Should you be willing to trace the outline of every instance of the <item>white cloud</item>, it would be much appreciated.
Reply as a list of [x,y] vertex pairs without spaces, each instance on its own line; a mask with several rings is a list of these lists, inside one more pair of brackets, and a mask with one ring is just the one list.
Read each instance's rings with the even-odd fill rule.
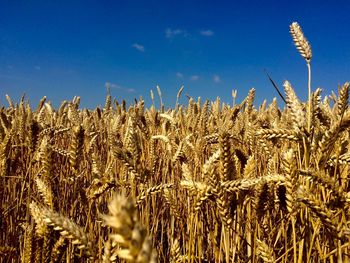
[[177,78],[181,79],[185,78],[184,77],[183,73],[179,72],[177,72],[176,75]]
[[202,30],[201,32],[200,30],[200,34],[203,36],[205,36],[209,37],[214,35],[214,32],[211,30]]
[[132,88],[129,88],[125,90],[130,93],[135,93],[136,91],[136,90]]
[[213,80],[215,83],[219,83],[221,81],[220,76],[215,74],[213,77]]
[[117,90],[122,89],[121,86],[118,85],[113,83],[107,82],[105,83],[105,87],[109,88],[107,87],[114,89],[119,89]]
[[186,37],[187,36],[187,32],[185,30],[179,29],[175,29],[167,28],[165,32],[165,36],[170,39],[176,36],[182,36]]
[[145,50],[144,46],[140,44],[136,43],[135,42],[132,46],[132,47],[141,52],[144,52]]
[[193,81],[197,81],[199,78],[199,76],[197,75],[193,75],[189,78]]
[[111,87],[109,88],[113,89],[129,93],[135,93],[136,91],[135,89],[131,88],[127,88],[114,83],[106,82],[105,85],[107,87]]

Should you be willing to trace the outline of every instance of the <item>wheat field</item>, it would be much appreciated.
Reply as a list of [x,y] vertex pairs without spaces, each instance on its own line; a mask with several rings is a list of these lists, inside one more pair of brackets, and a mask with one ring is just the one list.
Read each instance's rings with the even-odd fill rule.
[[[80,97],[76,97],[71,101],[64,101],[58,109],[54,109],[44,96],[35,110],[23,99],[15,103],[7,96],[8,106],[0,108],[0,262],[7,262],[218,262],[347,262],[350,255],[350,191],[349,180],[350,148],[349,142],[350,112],[348,107],[349,81],[339,87],[337,95],[322,96],[321,89],[311,90],[311,47],[297,23],[293,23],[290,28],[294,43],[307,64],[308,74],[308,101],[301,103],[290,82],[284,81],[285,106],[279,109],[276,98],[269,105],[265,102],[257,108],[254,103],[255,90],[251,89],[244,101],[230,105],[221,102],[219,98],[212,102],[189,98],[187,105],[176,104],[172,109],[145,107],[142,97],[128,108],[125,102],[119,103],[108,95],[104,107],[91,110],[79,108]],[[176,99],[181,96],[181,88]]]

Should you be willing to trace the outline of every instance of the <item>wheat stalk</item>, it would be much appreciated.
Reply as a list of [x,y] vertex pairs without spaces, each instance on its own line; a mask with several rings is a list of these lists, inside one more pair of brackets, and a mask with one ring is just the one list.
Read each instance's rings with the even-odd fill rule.
[[290,26],[290,32],[292,36],[294,43],[296,46],[301,55],[306,61],[308,69],[308,102],[309,100],[308,109],[308,115],[307,130],[310,134],[311,124],[311,110],[312,106],[311,95],[311,68],[310,63],[312,56],[312,52],[311,47],[304,35],[301,28],[297,22],[293,22]]

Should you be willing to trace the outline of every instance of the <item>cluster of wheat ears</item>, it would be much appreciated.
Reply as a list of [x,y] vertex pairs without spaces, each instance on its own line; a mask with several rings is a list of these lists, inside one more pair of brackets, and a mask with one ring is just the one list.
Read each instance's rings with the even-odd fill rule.
[[[0,108],[0,262],[7,262],[231,262],[347,262],[350,255],[350,187],[348,182],[350,158],[350,110],[348,106],[349,82],[339,88],[339,94],[321,98],[321,89],[311,90],[311,48],[298,24],[294,23],[289,27],[293,40],[308,66],[308,102],[300,102],[289,81],[284,83],[286,107],[280,110],[275,99],[268,105],[264,102],[257,110],[254,106],[255,90],[251,89],[247,97],[239,104],[230,105],[221,103],[219,98],[213,102],[189,99],[187,107],[177,104],[173,109],[165,110],[163,105],[157,110],[154,106],[145,109],[142,98],[127,109],[125,102],[120,104],[108,95],[103,109],[88,110],[79,108],[79,97],[66,101],[56,110],[43,97],[35,111],[22,99],[17,105],[7,96],[9,106]],[[176,99],[181,96],[181,88]]]

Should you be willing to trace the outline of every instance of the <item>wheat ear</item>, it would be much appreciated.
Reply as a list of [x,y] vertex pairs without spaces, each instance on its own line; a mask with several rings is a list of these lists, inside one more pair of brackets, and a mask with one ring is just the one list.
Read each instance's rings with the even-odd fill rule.
[[102,216],[106,224],[114,229],[116,233],[111,235],[110,234],[111,241],[119,244],[120,249],[111,255],[108,256],[112,257],[119,256],[119,258],[132,262],[145,263],[150,263],[157,262],[157,254],[152,248],[151,241],[146,232],[145,228],[142,227],[138,219],[136,207],[132,199],[118,195],[113,198],[108,207],[109,209],[110,215],[104,215]]
[[259,256],[263,261],[263,262],[267,263],[271,263],[275,262],[275,259],[273,249],[267,245],[264,241],[257,239],[257,252]]
[[290,32],[292,36],[294,43],[302,57],[306,60],[308,70],[308,116],[307,130],[310,134],[311,126],[311,109],[312,105],[311,96],[311,69],[310,62],[312,57],[312,53],[311,46],[304,35],[301,28],[297,22],[293,22],[290,26]]
[[53,197],[51,187],[46,183],[44,181],[37,177],[36,179],[35,177],[35,181],[37,188],[45,203],[48,207],[53,208]]
[[41,217],[46,224],[50,226],[53,226],[54,230],[60,231],[60,234],[66,238],[72,240],[72,245],[78,245],[78,248],[85,249],[88,256],[92,256],[92,248],[91,243],[82,228],[81,228],[76,224],[68,218],[64,217],[64,216],[53,211],[45,207],[41,207],[37,206],[35,202],[31,202],[31,207],[36,207],[37,212]]
[[312,52],[311,47],[309,43],[305,37],[303,33],[301,28],[297,22],[293,22],[290,26],[290,32],[291,34],[295,45],[298,50],[303,58],[305,59],[307,63],[309,63],[312,57]]

